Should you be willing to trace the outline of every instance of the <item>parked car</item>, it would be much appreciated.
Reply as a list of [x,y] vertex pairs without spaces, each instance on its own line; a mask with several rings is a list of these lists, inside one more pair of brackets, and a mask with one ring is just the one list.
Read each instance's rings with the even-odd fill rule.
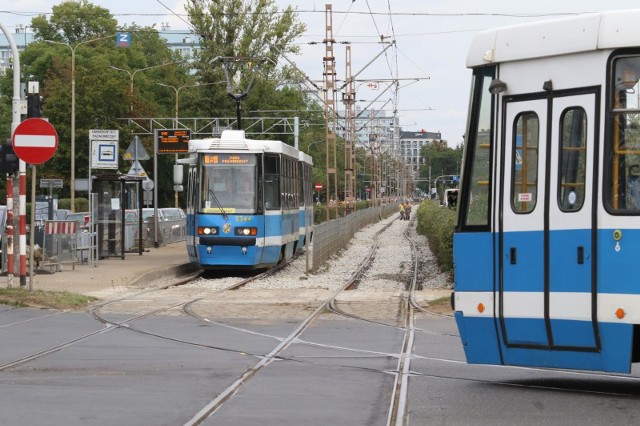
[[[142,210],[142,214],[143,222],[148,222],[150,218],[154,215],[155,211],[154,208],[143,208]],[[159,207],[158,212],[158,222],[161,222],[166,221],[166,218],[162,208],[161,210]]]
[[166,220],[175,220],[186,219],[186,215],[183,210],[184,209],[178,208],[161,208],[162,211]]

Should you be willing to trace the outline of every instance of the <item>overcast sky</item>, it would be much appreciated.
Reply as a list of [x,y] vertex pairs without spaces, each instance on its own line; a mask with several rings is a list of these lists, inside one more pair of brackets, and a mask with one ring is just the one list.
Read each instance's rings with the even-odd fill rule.
[[[462,0],[337,0],[333,2],[333,33],[336,43],[334,51],[338,81],[345,78],[345,42],[351,45],[352,74],[361,73],[356,77],[360,80],[384,80],[399,78],[401,87],[398,97],[398,113],[402,130],[425,130],[440,133],[452,148],[461,142],[464,132],[470,83],[470,71],[465,68],[466,53],[473,37],[479,30],[541,19],[554,19],[563,15],[640,7],[637,0],[539,0],[535,1],[503,0],[482,1]],[[291,4],[298,9],[300,18],[309,28],[299,42],[304,54],[289,58],[313,80],[321,81],[325,46],[321,43],[325,36],[325,5],[329,1],[307,0],[275,0],[281,6]],[[135,22],[141,26],[168,21],[172,29],[188,29],[181,0],[95,0],[91,3],[107,8],[122,24]],[[0,20],[11,32],[20,24],[27,26],[34,15],[51,12],[51,7],[61,1],[31,0],[0,0]],[[388,83],[380,83],[378,91],[371,91],[364,82],[357,84],[357,105],[364,108],[381,93]],[[392,112],[391,92],[387,92],[369,107]],[[381,36],[386,41],[394,39],[397,45],[369,64],[382,51]]]

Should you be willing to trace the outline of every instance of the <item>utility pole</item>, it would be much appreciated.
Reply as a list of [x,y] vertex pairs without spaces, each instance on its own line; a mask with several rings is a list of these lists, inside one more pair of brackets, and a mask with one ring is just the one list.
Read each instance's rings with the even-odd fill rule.
[[335,62],[333,47],[335,41],[333,37],[332,14],[332,4],[325,4],[325,21],[326,25],[325,32],[324,83],[326,143],[326,192],[327,196],[326,221],[331,219],[330,210],[333,206],[335,210],[335,217],[338,217],[337,174],[336,127],[335,77],[336,79]]
[[345,178],[344,185],[345,203],[355,209],[355,195],[354,154],[355,128],[355,95],[354,82],[351,76],[351,46],[346,46],[346,89],[343,95],[343,100],[345,107]]

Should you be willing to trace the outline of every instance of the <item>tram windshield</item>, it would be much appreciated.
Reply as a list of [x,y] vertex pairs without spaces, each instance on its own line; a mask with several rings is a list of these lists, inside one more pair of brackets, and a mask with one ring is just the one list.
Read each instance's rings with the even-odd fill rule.
[[248,213],[255,213],[257,201],[257,175],[256,170],[257,156],[249,154],[204,154],[202,158],[201,180],[202,186],[200,209],[203,213],[239,214]]
[[607,173],[609,194],[607,201],[608,206],[615,211],[640,214],[640,87],[639,83],[640,75],[640,56],[634,55],[624,55],[613,59],[612,82],[611,116],[614,121],[610,127],[611,134],[608,142],[609,156],[610,161]]
[[495,67],[484,67],[474,71],[473,85],[472,87],[467,136],[465,143],[465,147],[463,171],[463,191],[460,198],[457,202],[459,210],[458,225],[463,227],[470,226],[485,227],[489,225],[490,210],[490,168],[492,125],[492,94],[488,91],[495,74]]

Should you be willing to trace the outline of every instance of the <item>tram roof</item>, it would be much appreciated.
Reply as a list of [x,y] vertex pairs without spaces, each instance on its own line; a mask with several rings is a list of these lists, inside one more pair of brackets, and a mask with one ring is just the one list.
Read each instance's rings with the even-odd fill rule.
[[640,36],[638,32],[638,22],[640,22],[640,9],[632,9],[586,14],[563,18],[495,28],[478,33],[472,41],[467,57],[466,64],[468,68],[489,64],[553,56],[598,50],[640,46]]
[[299,161],[300,161],[313,165],[313,160],[311,156],[301,151],[299,153]]
[[208,150],[237,152],[244,151],[282,153],[298,159],[299,153],[295,148],[281,141],[271,140],[261,140],[247,139],[243,130],[225,130],[219,138],[194,139],[189,141],[189,152],[204,151]]

